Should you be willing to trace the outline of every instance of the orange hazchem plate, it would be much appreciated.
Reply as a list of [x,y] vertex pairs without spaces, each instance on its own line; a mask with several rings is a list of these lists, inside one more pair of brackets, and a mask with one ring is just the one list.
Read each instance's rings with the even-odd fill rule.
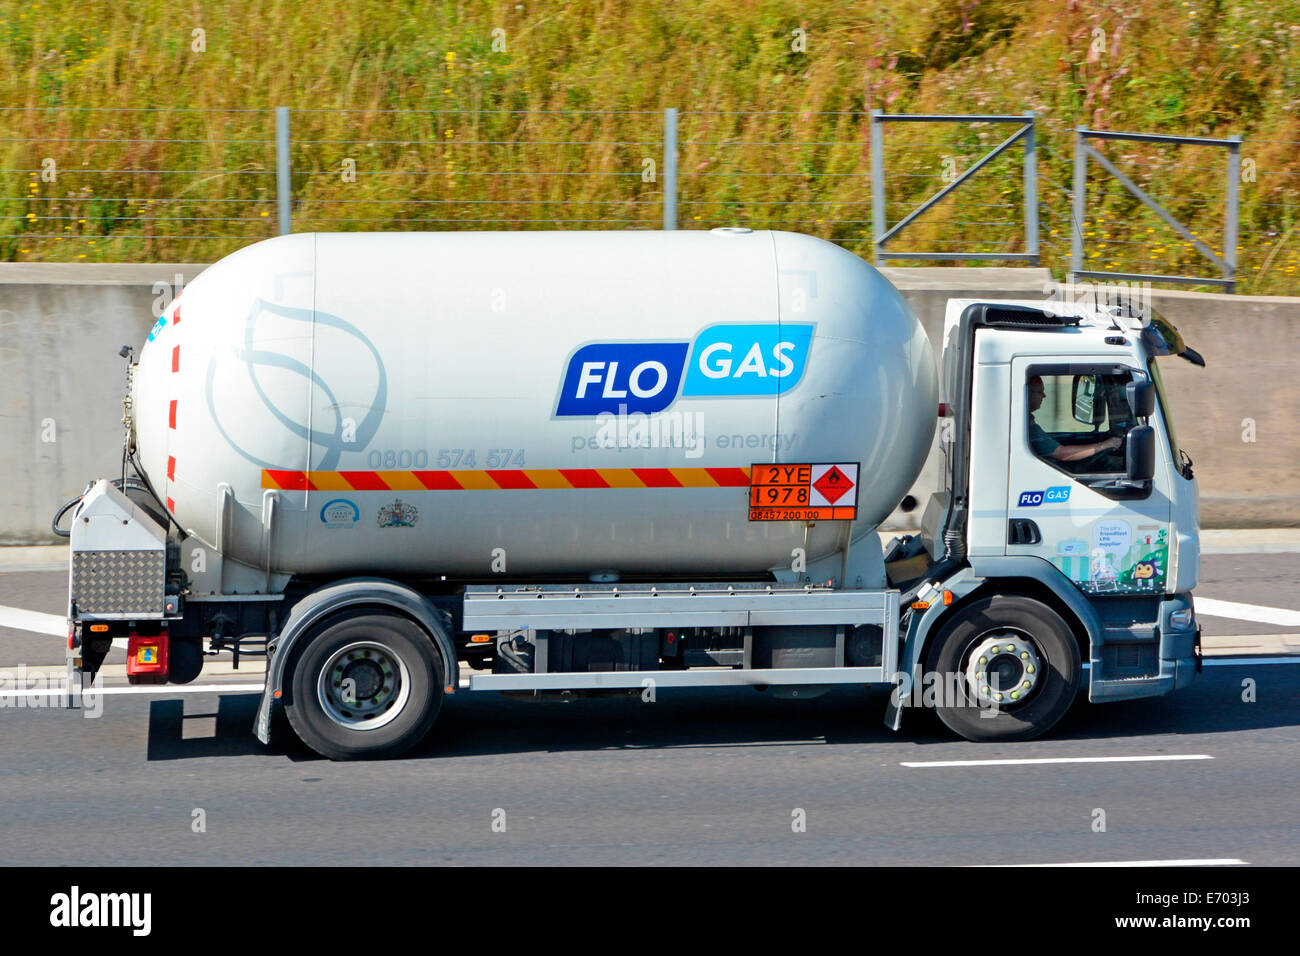
[[749,521],[788,521],[851,520],[856,517],[859,465],[855,463],[783,463],[779,464],[755,464],[750,468]]

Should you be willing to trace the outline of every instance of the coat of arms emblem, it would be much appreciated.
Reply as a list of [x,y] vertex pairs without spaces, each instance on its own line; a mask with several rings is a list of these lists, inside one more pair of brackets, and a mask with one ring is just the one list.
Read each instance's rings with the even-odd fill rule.
[[377,519],[378,526],[382,528],[402,528],[413,527],[418,523],[419,517],[418,509],[414,505],[404,502],[399,498],[392,503],[384,506],[378,510]]

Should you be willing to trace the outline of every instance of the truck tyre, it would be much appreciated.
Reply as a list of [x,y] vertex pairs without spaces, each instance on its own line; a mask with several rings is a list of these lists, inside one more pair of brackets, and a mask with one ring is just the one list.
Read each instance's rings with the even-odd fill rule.
[[284,710],[297,736],[314,751],[333,760],[393,757],[407,750],[424,737],[438,716],[443,699],[445,670],[440,654],[429,635],[417,624],[400,614],[372,609],[359,609],[338,614],[304,637],[302,649],[294,658],[286,684],[292,689]]
[[[997,595],[979,600],[957,611],[935,636],[926,655],[923,681],[933,682],[933,709],[948,728],[970,741],[1025,740],[1036,737],[1053,727],[1070,707],[1079,687],[1081,668],[1079,648],[1070,627],[1054,610],[1038,601],[1026,597]],[[932,698],[923,691],[923,700],[930,705]]]
[[173,638],[170,642],[169,650],[168,677],[169,682],[175,684],[187,684],[195,680],[202,672],[204,657],[201,639],[177,639]]

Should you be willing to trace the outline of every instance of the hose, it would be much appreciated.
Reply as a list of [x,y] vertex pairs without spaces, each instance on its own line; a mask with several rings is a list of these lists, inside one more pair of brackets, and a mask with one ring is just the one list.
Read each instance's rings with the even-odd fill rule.
[[[51,522],[51,529],[54,534],[60,537],[66,538],[70,537],[70,530],[62,530],[59,526],[60,521],[66,513],[74,508],[81,502],[88,488],[86,490],[71,499],[58,510]],[[156,499],[156,495],[146,481],[138,478],[120,478],[111,480],[111,484],[119,490],[124,491],[128,489],[142,490],[147,492]],[[170,518],[170,513],[163,509],[168,514]]]
[[154,500],[158,505],[161,512],[176,528],[182,539],[186,536],[185,530],[179,523],[171,512],[165,505],[160,497],[153,488],[138,460],[136,450],[133,446],[130,452],[130,461],[138,476],[138,480],[144,489]]
[[52,520],[51,525],[51,530],[55,535],[66,538],[70,537],[70,530],[63,530],[58,527],[58,523],[65,514],[79,503],[84,496],[84,493],[76,496],[60,508]]

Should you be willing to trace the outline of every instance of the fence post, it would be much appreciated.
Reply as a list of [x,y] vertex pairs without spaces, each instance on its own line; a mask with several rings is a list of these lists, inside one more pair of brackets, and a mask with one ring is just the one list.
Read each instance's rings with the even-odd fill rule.
[[277,198],[280,236],[291,233],[291,201],[289,107],[276,107]]
[[1239,209],[1240,159],[1241,136],[1231,136],[1229,140],[1229,150],[1227,196],[1224,236],[1224,278],[1228,280],[1227,291],[1235,294],[1235,276],[1237,265],[1237,253]]
[[664,109],[663,157],[662,168],[663,186],[663,230],[677,230],[677,138],[678,110],[670,107]]
[[1026,114],[1028,129],[1025,140],[1024,167],[1023,171],[1024,181],[1023,189],[1025,226],[1026,252],[1034,257],[1032,261],[1033,265],[1039,265],[1039,231],[1037,187],[1036,128],[1036,114],[1029,110]]
[[885,206],[882,119],[882,111],[874,108],[871,112],[870,125],[871,182],[873,233],[873,264],[877,266],[881,264],[880,254],[882,238],[886,230],[885,213]]
[[1073,184],[1071,196],[1071,248],[1070,269],[1068,279],[1071,283],[1077,281],[1076,274],[1083,269],[1083,234],[1086,198],[1086,169],[1087,161],[1084,132],[1076,127],[1075,134],[1075,145],[1073,161]]

